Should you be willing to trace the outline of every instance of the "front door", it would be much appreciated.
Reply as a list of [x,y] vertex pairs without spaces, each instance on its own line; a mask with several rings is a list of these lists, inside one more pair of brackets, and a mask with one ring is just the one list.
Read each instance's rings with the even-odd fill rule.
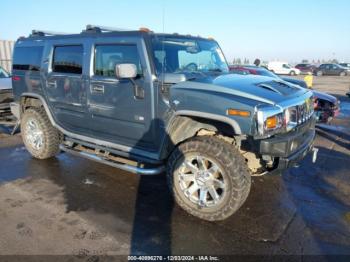
[[[92,44],[91,73],[88,95],[88,106],[91,116],[90,127],[95,137],[118,144],[127,146],[136,149],[156,150],[157,146],[155,140],[157,129],[157,124],[154,120],[154,97],[150,69],[147,59],[144,53],[141,39],[131,37],[127,38],[123,37],[123,39],[113,38],[113,40],[97,39]],[[131,63],[136,65],[138,73],[136,79],[117,79],[115,73],[115,65],[123,63]]]
[[45,91],[48,98],[48,103],[50,108],[57,123],[66,130],[79,134],[88,135],[86,97],[86,89],[88,83],[83,71],[84,49],[83,44],[54,45],[54,44],[49,48],[52,55],[45,82]]

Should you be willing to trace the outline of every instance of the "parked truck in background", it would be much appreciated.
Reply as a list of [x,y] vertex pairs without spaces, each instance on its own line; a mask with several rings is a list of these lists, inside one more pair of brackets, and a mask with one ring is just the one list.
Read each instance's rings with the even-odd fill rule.
[[80,34],[62,35],[34,30],[29,37],[19,38],[15,45],[13,67],[13,85],[15,100],[11,107],[13,112],[20,120],[24,144],[33,157],[40,159],[52,158],[62,150],[141,175],[167,174],[169,187],[177,203],[189,213],[202,219],[213,221],[226,219],[240,208],[248,197],[251,185],[251,175],[260,175],[277,168],[284,169],[298,164],[312,148],[315,135],[312,92],[278,79],[260,76],[243,76],[230,74],[224,54],[215,40],[179,34],[158,34],[146,29],[124,31],[96,26],[88,26]]

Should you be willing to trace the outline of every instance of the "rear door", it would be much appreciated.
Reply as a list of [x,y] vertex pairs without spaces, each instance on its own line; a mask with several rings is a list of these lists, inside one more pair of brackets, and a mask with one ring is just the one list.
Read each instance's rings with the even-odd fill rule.
[[[113,37],[113,39],[107,38],[96,38],[91,47],[92,51],[91,63],[90,82],[88,92],[88,106],[91,116],[90,127],[95,137],[115,143],[141,149],[154,150],[158,147],[156,143],[157,123],[154,119],[154,99],[155,95],[152,86],[152,79],[144,45],[141,38],[135,37]],[[115,75],[115,65],[123,63],[131,63],[136,65],[138,72],[137,76],[134,80],[126,79],[117,79]]]
[[45,89],[49,102],[50,107],[58,124],[64,128],[75,133],[88,135],[89,134],[87,121],[86,92],[88,82],[86,74],[83,64],[87,62],[85,53],[86,48],[82,42],[75,41],[71,41],[71,43],[53,42],[49,49],[50,49],[51,57],[50,61],[45,61],[49,63],[48,72],[46,78],[46,89]]

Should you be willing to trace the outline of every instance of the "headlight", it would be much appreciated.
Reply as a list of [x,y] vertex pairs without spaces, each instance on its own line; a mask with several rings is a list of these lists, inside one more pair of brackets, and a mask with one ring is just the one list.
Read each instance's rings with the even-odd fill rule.
[[284,126],[284,115],[283,110],[279,107],[271,106],[273,107],[265,107],[257,109],[257,119],[258,131],[259,135],[267,135],[271,133],[273,133],[280,129]]
[[256,110],[258,133],[261,136],[269,136],[277,133],[289,131],[295,128],[296,126],[305,122],[312,117],[314,111],[312,98],[308,98],[300,103],[292,105],[285,109],[280,106],[257,106]]

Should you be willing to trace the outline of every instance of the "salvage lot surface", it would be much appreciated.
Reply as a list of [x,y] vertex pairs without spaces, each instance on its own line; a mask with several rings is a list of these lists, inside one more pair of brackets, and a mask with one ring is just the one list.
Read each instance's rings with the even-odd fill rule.
[[41,161],[31,158],[22,144],[20,135],[9,136],[6,128],[0,127],[0,255],[29,254],[64,254],[75,255],[79,258],[88,259],[97,255],[160,254],[222,255],[229,254],[299,255],[304,254],[350,254],[350,99],[344,95],[350,86],[350,77],[318,77],[314,79],[315,89],[337,95],[342,101],[342,114],[328,126],[322,126],[318,128],[315,144],[319,149],[317,164],[312,164],[310,155],[302,163],[299,168],[292,168],[280,174],[276,172],[270,175],[254,178],[250,195],[247,201],[237,213],[226,221],[215,223],[201,221],[187,214],[173,203],[166,188],[165,176],[149,177],[140,177],[106,166],[66,154],[62,154],[50,160]]

